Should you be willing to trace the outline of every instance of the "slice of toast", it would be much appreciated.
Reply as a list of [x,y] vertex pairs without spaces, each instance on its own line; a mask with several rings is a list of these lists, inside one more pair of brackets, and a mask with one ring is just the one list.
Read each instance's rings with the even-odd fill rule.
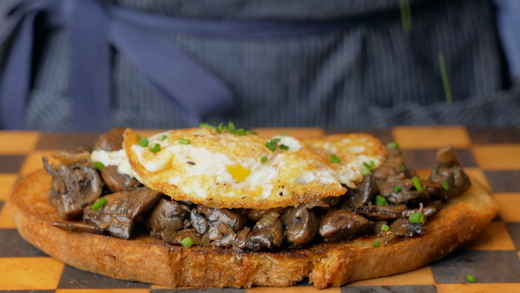
[[166,243],[162,240],[144,236],[128,240],[86,233],[71,233],[54,227],[50,224],[59,218],[54,208],[48,204],[48,193],[52,178],[42,169],[22,179],[8,199],[7,205],[21,236],[36,247],[54,258],[79,269],[104,275],[118,279],[130,280],[175,287],[232,287],[271,286],[290,286],[306,277],[316,287],[339,286],[353,281],[384,276],[411,271],[443,257],[465,242],[475,237],[479,232],[498,213],[498,207],[489,194],[476,182],[462,196],[451,201],[436,215],[428,219],[425,235],[416,237],[397,239],[386,246],[371,247],[376,239],[383,243],[382,238],[370,238],[360,237],[344,243],[319,244],[303,249],[291,249],[263,252],[239,252],[227,249],[220,249],[192,247],[188,249]]

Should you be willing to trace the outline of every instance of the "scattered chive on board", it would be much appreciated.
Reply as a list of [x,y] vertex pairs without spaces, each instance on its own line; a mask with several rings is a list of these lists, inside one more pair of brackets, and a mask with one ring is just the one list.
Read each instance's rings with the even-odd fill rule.
[[466,277],[467,280],[472,283],[476,283],[476,281],[475,277],[471,276],[473,275],[468,274]]

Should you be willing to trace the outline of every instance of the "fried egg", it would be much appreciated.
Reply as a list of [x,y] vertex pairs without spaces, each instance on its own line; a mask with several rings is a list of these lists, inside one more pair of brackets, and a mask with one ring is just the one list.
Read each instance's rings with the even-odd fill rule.
[[335,177],[342,183],[346,185],[350,188],[356,188],[356,184],[363,180],[363,170],[369,170],[379,167],[384,161],[386,157],[386,150],[380,140],[369,134],[363,133],[349,133],[347,134],[340,134],[328,135],[320,138],[303,140],[303,142],[312,147],[316,152],[329,159],[331,155],[335,155],[339,157],[339,163],[335,163],[331,164],[335,171]]
[[327,159],[294,137],[283,135],[268,139],[252,134],[239,135],[225,132],[219,133],[213,128],[194,129],[172,130],[154,135],[146,139],[141,138],[131,129],[126,129],[123,146],[132,170],[140,182],[153,189],[160,191],[176,200],[185,200],[211,207],[222,208],[267,208],[289,206],[324,197],[339,196],[345,193],[346,189],[338,178],[336,168]]

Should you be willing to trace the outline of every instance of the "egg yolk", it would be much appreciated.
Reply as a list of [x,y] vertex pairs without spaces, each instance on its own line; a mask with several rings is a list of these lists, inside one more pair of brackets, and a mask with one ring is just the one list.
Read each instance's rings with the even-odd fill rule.
[[251,171],[250,170],[243,167],[239,164],[235,166],[227,166],[228,171],[232,176],[235,179],[239,182],[243,182],[251,173]]

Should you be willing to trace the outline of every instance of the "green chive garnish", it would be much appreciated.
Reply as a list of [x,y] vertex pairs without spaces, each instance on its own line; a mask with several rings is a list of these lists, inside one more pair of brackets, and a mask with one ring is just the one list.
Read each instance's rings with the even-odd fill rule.
[[370,165],[371,169],[375,167],[375,163],[372,159],[370,162]]
[[409,0],[400,0],[400,4],[401,18],[402,28],[406,35],[410,34],[412,30],[412,22],[411,11],[410,7]]
[[271,143],[275,144],[279,142],[281,139],[279,138],[275,138],[271,140]]
[[147,138],[145,137],[140,137],[139,140],[139,144],[143,147],[147,147],[149,143]]
[[244,136],[246,135],[246,131],[245,130],[241,128],[242,129],[237,129],[236,132],[236,134],[240,136]]
[[150,149],[151,152],[154,153],[158,152],[161,148],[161,145],[159,144],[155,144],[155,146],[151,148]]
[[406,166],[404,164],[400,164],[398,165],[399,167],[402,171],[406,171]]
[[469,273],[466,277],[468,281],[472,283],[476,283],[476,279],[471,275]]
[[289,150],[289,147],[285,145],[281,144],[280,143],[279,147],[284,150]]
[[378,240],[374,241],[374,242],[372,246],[374,247],[372,248],[378,248],[380,244],[380,242],[381,241]]
[[411,215],[410,213],[409,219],[410,223],[422,223],[424,221],[424,217],[422,213],[412,213]]
[[101,198],[94,203],[91,207],[91,209],[96,211],[107,203],[107,199],[103,197],[104,198]]
[[400,192],[401,191],[401,187],[398,185],[397,185],[393,187],[393,191],[396,193]]
[[371,169],[371,166],[365,162],[363,162],[363,167],[364,165],[367,169]]
[[437,168],[433,168],[432,171],[432,175],[435,175],[433,176],[437,175],[438,169]]
[[230,121],[228,124],[228,132],[232,134],[236,133],[235,132],[235,127],[234,123]]
[[338,164],[340,163],[340,159],[339,156],[335,155],[336,154],[331,154],[330,157],[330,163],[338,163]]
[[276,145],[271,142],[267,142],[265,145],[267,148],[273,151],[277,150],[276,149]]
[[262,164],[263,163],[266,163],[268,160],[267,156],[263,156],[261,159]]
[[190,140],[189,139],[181,138],[177,141],[181,144],[190,144]]
[[442,53],[439,53],[438,55],[440,71],[441,71],[442,80],[445,94],[446,100],[448,104],[452,104],[452,97],[450,85],[449,81],[446,67],[444,57]]
[[100,171],[105,167],[103,163],[99,162],[94,162],[93,164],[96,169]]
[[362,169],[362,174],[365,176],[369,174],[371,174],[373,173],[369,170],[371,169],[364,169],[363,171]]
[[389,227],[390,229],[389,225],[385,224],[384,223],[381,227],[381,231],[385,232],[389,231]]
[[222,131],[223,130],[225,129],[225,126],[223,126],[223,123],[220,123],[217,127],[216,129],[218,134],[219,132],[219,135]]
[[398,144],[396,142],[392,142],[389,144],[391,148],[396,149],[398,149]]
[[185,238],[181,241],[181,245],[185,248],[190,248],[194,243],[194,242],[191,237],[187,237]]
[[216,129],[216,127],[211,125],[207,123],[201,123],[199,126],[200,130],[201,129],[205,128]]
[[449,190],[449,186],[447,182],[448,181],[443,180],[445,181],[442,181],[442,185],[445,190],[448,191]]
[[167,135],[162,135],[159,139],[162,141],[166,139],[167,137]]
[[389,205],[387,201],[383,196],[377,195],[376,194],[375,201],[375,205],[386,206],[388,206]]
[[257,132],[251,130],[247,130],[246,132],[254,135],[257,135]]
[[416,177],[418,176],[414,176],[412,179],[412,181],[417,191],[423,191],[423,188],[418,178]]

